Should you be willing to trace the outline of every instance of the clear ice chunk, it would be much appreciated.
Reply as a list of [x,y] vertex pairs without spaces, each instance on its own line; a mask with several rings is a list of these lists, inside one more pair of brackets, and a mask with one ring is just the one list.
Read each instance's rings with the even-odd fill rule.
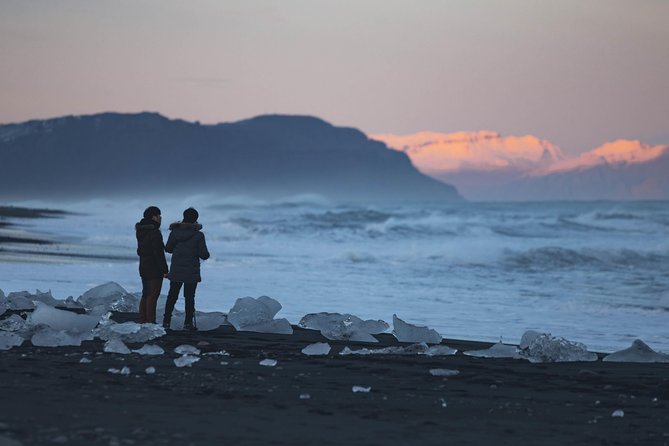
[[13,314],[7,318],[0,321],[0,330],[12,332],[17,332],[22,331],[28,328],[29,324],[23,318],[16,314]]
[[146,368],[145,371],[146,374],[155,374],[156,370],[155,367],[151,366],[150,366]]
[[453,369],[439,368],[435,368],[437,369],[430,369],[429,372],[432,376],[449,377],[456,376],[460,374],[461,373],[457,370]]
[[92,363],[92,360],[86,357],[82,357],[79,362],[80,363],[85,364]]
[[468,356],[487,358],[502,358],[525,359],[529,359],[522,355],[521,355],[517,347],[512,345],[507,345],[499,342],[487,349],[465,351],[464,354]]
[[355,393],[368,393],[371,391],[371,387],[357,386],[353,386],[352,388],[352,392]]
[[70,332],[86,332],[91,330],[98,325],[101,317],[73,313],[69,311],[61,310],[52,307],[42,302],[36,302],[36,308],[28,317],[28,322],[35,325],[40,324],[48,326],[55,330],[66,330]]
[[364,348],[356,350],[352,350],[348,347],[346,347],[338,354],[341,355],[395,355],[419,355],[438,356],[453,355],[458,351],[447,346],[429,346],[425,343],[417,343],[406,346],[392,346],[376,349],[372,349]]
[[584,344],[570,341],[561,337],[554,337],[550,334],[544,333],[533,339],[527,348],[522,350],[521,354],[526,357],[529,361],[534,363],[547,362],[564,362],[587,361],[595,361],[599,358],[595,352],[589,352]]
[[130,367],[125,366],[121,369],[111,368],[108,369],[108,372],[114,374],[129,375],[131,372],[129,368]]
[[140,349],[132,350],[133,353],[136,353],[142,355],[160,355],[164,354],[164,349],[157,345],[145,344]]
[[195,312],[195,318],[197,322],[197,327],[199,331],[206,331],[213,330],[223,325],[228,325],[227,317],[224,313],[220,312]]
[[0,350],[8,350],[16,346],[21,346],[24,341],[22,337],[14,333],[10,332],[0,331]]
[[611,417],[620,417],[620,418],[624,417],[624,411],[619,409],[617,410],[615,410],[611,415]]
[[77,299],[77,302],[84,306],[85,308],[90,309],[92,313],[101,314],[108,311],[131,312],[137,311],[139,303],[139,298],[135,295],[128,293],[125,289],[115,282],[109,282],[90,289]]
[[259,362],[259,365],[269,367],[273,367],[277,365],[278,361],[273,359],[264,359]]
[[104,346],[104,352],[108,353],[129,354],[131,353],[129,348],[118,338],[114,338],[107,341]]
[[107,320],[94,330],[95,335],[103,340],[118,339],[128,343],[136,343],[145,342],[165,335],[166,331],[161,325],[155,324],[139,324],[135,322],[125,322],[120,324]]
[[641,340],[637,339],[633,341],[631,346],[626,349],[621,350],[608,355],[603,358],[603,361],[610,362],[626,362],[649,363],[669,363],[669,355],[667,354],[656,352]]
[[520,349],[524,349],[528,348],[533,341],[541,335],[542,334],[537,331],[533,330],[528,330],[522,335],[521,340],[519,346]]
[[280,303],[274,299],[266,296],[262,296],[256,299],[251,297],[238,298],[229,312],[227,318],[228,322],[234,326],[237,331],[247,331],[265,333],[290,334],[294,333],[288,319],[274,319],[274,317],[282,307]]
[[351,314],[346,314],[321,312],[308,314],[301,319],[298,325],[303,328],[318,330],[326,338],[332,340],[344,340],[362,342],[371,342],[376,343],[379,341],[372,335],[385,332],[389,327],[387,323],[381,320],[363,320]]
[[13,292],[8,295],[6,302],[7,309],[12,310],[31,310],[35,308],[33,300],[25,296],[30,296],[30,294],[26,292]]
[[332,347],[327,343],[318,343],[314,343],[307,346],[302,349],[301,352],[306,355],[311,356],[317,356],[328,355]]
[[183,355],[200,355],[201,351],[197,348],[193,346],[185,344],[179,346],[174,349],[175,353]]
[[43,326],[33,334],[31,338],[31,342],[34,346],[47,347],[70,346],[80,346],[82,341],[87,339],[87,333],[80,332],[78,333],[69,333],[63,330],[56,330],[47,326]]
[[200,357],[185,354],[180,357],[173,360],[174,364],[178,367],[191,367],[192,365],[200,360]]
[[399,342],[424,342],[430,344],[439,344],[442,340],[442,336],[434,330],[424,326],[418,326],[410,324],[400,319],[397,315],[393,314],[393,333]]

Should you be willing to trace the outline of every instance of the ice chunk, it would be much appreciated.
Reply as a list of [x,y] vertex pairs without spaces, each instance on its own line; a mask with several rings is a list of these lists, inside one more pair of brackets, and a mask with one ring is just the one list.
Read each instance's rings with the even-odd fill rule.
[[130,354],[130,349],[119,339],[115,338],[107,341],[104,346],[104,352],[111,353],[126,354]]
[[0,330],[6,331],[15,332],[21,331],[27,329],[29,324],[23,318],[16,314],[13,314],[7,318],[0,321]]
[[617,410],[615,410],[611,415],[611,417],[624,417],[624,411],[619,409]]
[[197,327],[199,331],[206,331],[213,330],[217,328],[222,325],[228,325],[227,317],[224,313],[218,312],[195,312],[195,318],[197,322]]
[[371,391],[371,387],[357,386],[353,386],[352,388],[352,392],[355,393],[368,393]]
[[62,330],[56,330],[52,328],[43,326],[43,327],[34,333],[31,338],[31,341],[34,346],[46,347],[69,346],[80,346],[82,341],[87,337],[85,333],[76,333],[72,334]]
[[190,367],[195,363],[199,361],[201,359],[197,356],[193,356],[185,354],[180,357],[173,360],[176,366],[181,368],[182,367]]
[[302,400],[309,400],[311,397],[309,393],[303,393],[299,395],[299,399]]
[[425,343],[417,343],[406,346],[392,346],[376,349],[371,349],[365,348],[357,350],[352,350],[346,346],[339,354],[342,355],[376,355],[381,354],[390,355],[427,355],[432,356],[451,355],[458,351],[446,346],[436,346],[430,347]]
[[373,335],[385,332],[389,327],[387,323],[381,320],[363,320],[351,314],[346,314],[322,312],[307,314],[301,319],[298,325],[303,328],[318,330],[325,338],[333,340],[345,340],[363,342],[379,342]]
[[92,363],[92,360],[86,357],[82,357],[79,362],[80,363],[85,364]]
[[533,341],[541,335],[542,334],[534,330],[528,330],[522,335],[519,347],[520,349],[524,349],[528,348]]
[[314,356],[325,355],[329,354],[331,347],[328,343],[322,343],[318,343],[310,344],[302,349],[301,352],[306,355],[310,356]]
[[151,366],[150,366],[146,368],[145,371],[146,374],[155,374],[156,370],[155,367]]
[[427,327],[413,325],[406,322],[397,317],[397,315],[393,314],[393,335],[401,342],[423,342],[431,344],[438,344],[442,341],[442,336],[434,330]]
[[96,336],[103,340],[118,339],[130,343],[136,343],[145,342],[165,335],[166,331],[163,327],[157,324],[140,324],[133,322],[127,322],[119,324],[109,320],[104,323],[94,331]]
[[517,347],[512,345],[508,345],[498,342],[488,349],[478,350],[465,351],[464,354],[470,356],[486,358],[504,358],[523,359],[527,359],[525,356],[521,355]]
[[111,368],[108,369],[108,372],[114,374],[129,375],[131,372],[129,368],[130,367],[125,366],[121,369]]
[[533,339],[527,348],[521,351],[521,354],[527,358],[530,362],[563,362],[586,361],[595,361],[598,359],[597,354],[593,352],[589,352],[584,344],[570,341],[561,337],[554,337],[550,334],[544,333]]
[[278,361],[273,359],[264,359],[259,362],[259,365],[269,367],[273,367],[277,365]]
[[262,296],[256,299],[250,297],[246,297],[237,299],[232,309],[229,311],[227,319],[238,331],[248,331],[264,333],[293,334],[293,330],[287,319],[273,319],[281,308],[281,304],[277,301],[267,296]]
[[222,351],[210,352],[204,353],[203,356],[230,356],[230,353],[229,353],[224,350],[220,350]]
[[115,282],[110,282],[97,286],[87,291],[76,300],[86,308],[91,309],[93,313],[100,314],[108,311],[131,312],[137,311],[139,303],[139,298],[132,294],[128,293],[125,289]]
[[176,347],[174,351],[178,354],[185,355],[189,354],[192,355],[200,355],[201,351],[195,347],[190,345],[185,344],[177,347]]
[[457,370],[453,369],[439,368],[435,368],[437,369],[430,369],[429,372],[432,376],[435,376],[450,377],[459,375],[461,373]]
[[21,346],[24,341],[24,339],[16,334],[11,332],[0,331],[0,350],[8,350],[16,346]]
[[164,354],[164,351],[160,346],[156,345],[144,344],[140,349],[132,350],[133,353],[136,353],[142,355],[160,355]]
[[669,355],[656,352],[641,340],[637,339],[626,349],[610,354],[603,358],[603,361],[612,362],[627,362],[650,363],[669,363]]
[[69,311],[59,310],[41,302],[36,302],[36,309],[27,317],[30,324],[42,324],[50,327],[55,330],[66,330],[72,332],[86,332],[91,330],[98,324],[100,317],[76,314]]
[[6,305],[8,310],[31,310],[35,308],[33,300],[25,296],[30,296],[30,294],[26,292],[11,292],[7,297]]

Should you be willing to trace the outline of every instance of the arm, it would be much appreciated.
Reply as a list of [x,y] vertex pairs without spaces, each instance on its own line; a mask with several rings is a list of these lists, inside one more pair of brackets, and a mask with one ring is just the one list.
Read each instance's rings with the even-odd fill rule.
[[171,254],[172,254],[176,245],[176,243],[173,236],[172,237],[172,233],[170,233],[167,243],[165,246],[165,251]]
[[163,274],[167,274],[169,270],[167,264],[165,256],[165,247],[163,241],[162,234],[158,231],[156,235],[152,240],[152,251],[154,256],[156,256],[157,262],[159,266],[162,270]]
[[210,254],[207,248],[204,234],[202,232],[202,236],[199,240],[198,245],[198,256],[203,260],[207,260],[210,256]]

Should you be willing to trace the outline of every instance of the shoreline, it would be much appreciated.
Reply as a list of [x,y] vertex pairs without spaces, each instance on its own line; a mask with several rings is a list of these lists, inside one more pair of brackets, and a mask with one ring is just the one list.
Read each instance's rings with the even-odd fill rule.
[[[161,346],[166,352],[158,357],[102,353],[103,341],[85,341],[81,347],[34,348],[28,343],[1,353],[0,391],[12,408],[0,414],[0,442],[6,437],[25,445],[58,442],[70,444],[181,444],[206,445],[226,441],[242,444],[435,444],[605,444],[669,444],[669,364],[648,364],[589,362],[532,364],[523,360],[479,358],[462,355],[461,350],[488,348],[492,343],[452,340],[441,342],[460,351],[456,355],[437,357],[406,355],[341,356],[337,353],[346,346],[355,349],[400,345],[391,334],[380,335],[378,344],[326,340],[318,332],[297,327],[292,335],[237,332],[229,325],[211,331],[191,332],[174,331],[147,343]],[[200,360],[190,367],[176,368],[174,348],[185,343],[201,349]],[[300,350],[313,342],[328,342],[333,348],[328,356],[305,356]],[[460,373],[452,377],[432,376],[429,371],[436,368],[456,370]],[[119,322],[136,319],[135,313],[116,313],[113,318]],[[129,367],[130,375],[111,374],[107,369]],[[277,360],[276,367],[264,367],[258,363],[265,358]],[[353,393],[353,386],[370,387],[370,391]],[[625,411],[623,417],[611,416],[617,410]],[[155,374],[146,374],[147,367],[155,367]],[[225,351],[229,356],[204,354]],[[133,349],[143,344],[130,344]]]

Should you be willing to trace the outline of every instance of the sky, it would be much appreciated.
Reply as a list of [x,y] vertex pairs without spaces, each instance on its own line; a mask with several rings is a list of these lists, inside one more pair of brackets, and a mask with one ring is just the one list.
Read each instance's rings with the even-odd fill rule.
[[669,1],[663,0],[283,0],[279,1],[173,0],[0,0],[0,123],[109,111],[128,112],[155,111],[169,117],[209,123],[229,122],[269,113],[315,115],[336,125],[356,127],[367,133],[408,134],[420,131],[443,132],[489,130],[508,135],[532,134],[558,145],[566,154],[577,154],[622,137],[654,144],[669,142]]

